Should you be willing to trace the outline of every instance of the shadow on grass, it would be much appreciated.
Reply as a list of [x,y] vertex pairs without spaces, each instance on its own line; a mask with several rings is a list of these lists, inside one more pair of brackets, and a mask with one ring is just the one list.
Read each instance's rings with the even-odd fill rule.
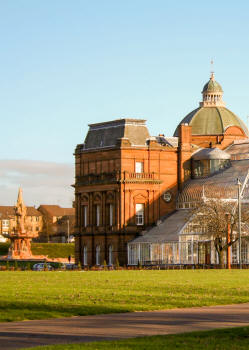
[[13,302],[6,304],[0,304],[0,309],[2,310],[0,314],[0,322],[5,322],[26,320],[30,320],[52,318],[66,317],[73,316],[82,316],[102,314],[115,313],[122,313],[132,311],[125,307],[108,307],[100,305],[69,305],[71,306],[55,305],[39,304],[28,302]]

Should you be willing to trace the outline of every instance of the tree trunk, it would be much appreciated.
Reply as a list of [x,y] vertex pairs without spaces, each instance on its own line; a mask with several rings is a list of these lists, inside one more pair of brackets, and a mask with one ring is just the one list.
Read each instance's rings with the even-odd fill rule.
[[219,261],[219,266],[222,270],[223,269],[227,266],[225,266],[224,256],[225,258],[224,249],[222,249],[219,253],[218,251]]

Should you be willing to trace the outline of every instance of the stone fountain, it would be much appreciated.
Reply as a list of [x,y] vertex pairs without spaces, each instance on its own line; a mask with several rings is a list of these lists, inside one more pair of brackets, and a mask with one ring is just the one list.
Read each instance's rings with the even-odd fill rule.
[[28,259],[39,258],[32,255],[31,246],[31,240],[37,237],[39,233],[34,233],[29,231],[25,226],[25,218],[27,213],[27,209],[25,205],[23,200],[22,189],[20,188],[18,193],[18,197],[16,205],[14,209],[16,218],[16,228],[10,233],[5,235],[11,242],[8,253],[7,259]]

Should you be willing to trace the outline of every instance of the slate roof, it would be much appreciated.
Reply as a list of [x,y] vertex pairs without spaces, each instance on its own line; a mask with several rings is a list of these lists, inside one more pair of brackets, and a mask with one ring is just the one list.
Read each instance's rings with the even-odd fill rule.
[[178,147],[178,137],[168,137],[163,135],[159,135],[155,137],[157,142],[162,145],[165,145],[173,147]]
[[182,230],[189,220],[192,215],[191,210],[177,210],[172,214],[164,219],[160,224],[152,228],[147,231],[145,231],[144,235],[138,237],[133,240],[129,243],[153,243],[157,244],[169,242],[174,242],[179,241],[179,235]]
[[83,150],[99,149],[100,148],[115,147],[119,138],[126,138],[130,141],[133,146],[146,146],[146,141],[150,136],[149,132],[146,125],[146,120],[140,119],[119,119],[113,121],[94,124],[89,124],[89,130],[86,137]]

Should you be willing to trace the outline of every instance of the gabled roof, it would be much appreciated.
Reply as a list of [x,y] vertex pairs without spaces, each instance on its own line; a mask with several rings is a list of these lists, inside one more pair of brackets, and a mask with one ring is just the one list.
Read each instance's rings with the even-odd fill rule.
[[[12,206],[0,206],[0,219],[9,219],[7,218],[15,216],[15,212],[14,208],[16,207]],[[42,215],[36,208],[32,207],[27,207],[27,216],[42,216]]]
[[75,215],[75,209],[73,208],[63,208],[58,205],[40,205],[38,209],[39,210],[42,212],[44,212],[45,211],[48,215],[53,216],[71,216]]
[[179,241],[179,235],[180,233],[191,217],[193,215],[191,210],[177,210],[172,214],[164,219],[161,223],[154,227],[146,231],[145,231],[144,235],[138,237],[128,243],[153,243],[157,244],[169,242],[174,242]]

